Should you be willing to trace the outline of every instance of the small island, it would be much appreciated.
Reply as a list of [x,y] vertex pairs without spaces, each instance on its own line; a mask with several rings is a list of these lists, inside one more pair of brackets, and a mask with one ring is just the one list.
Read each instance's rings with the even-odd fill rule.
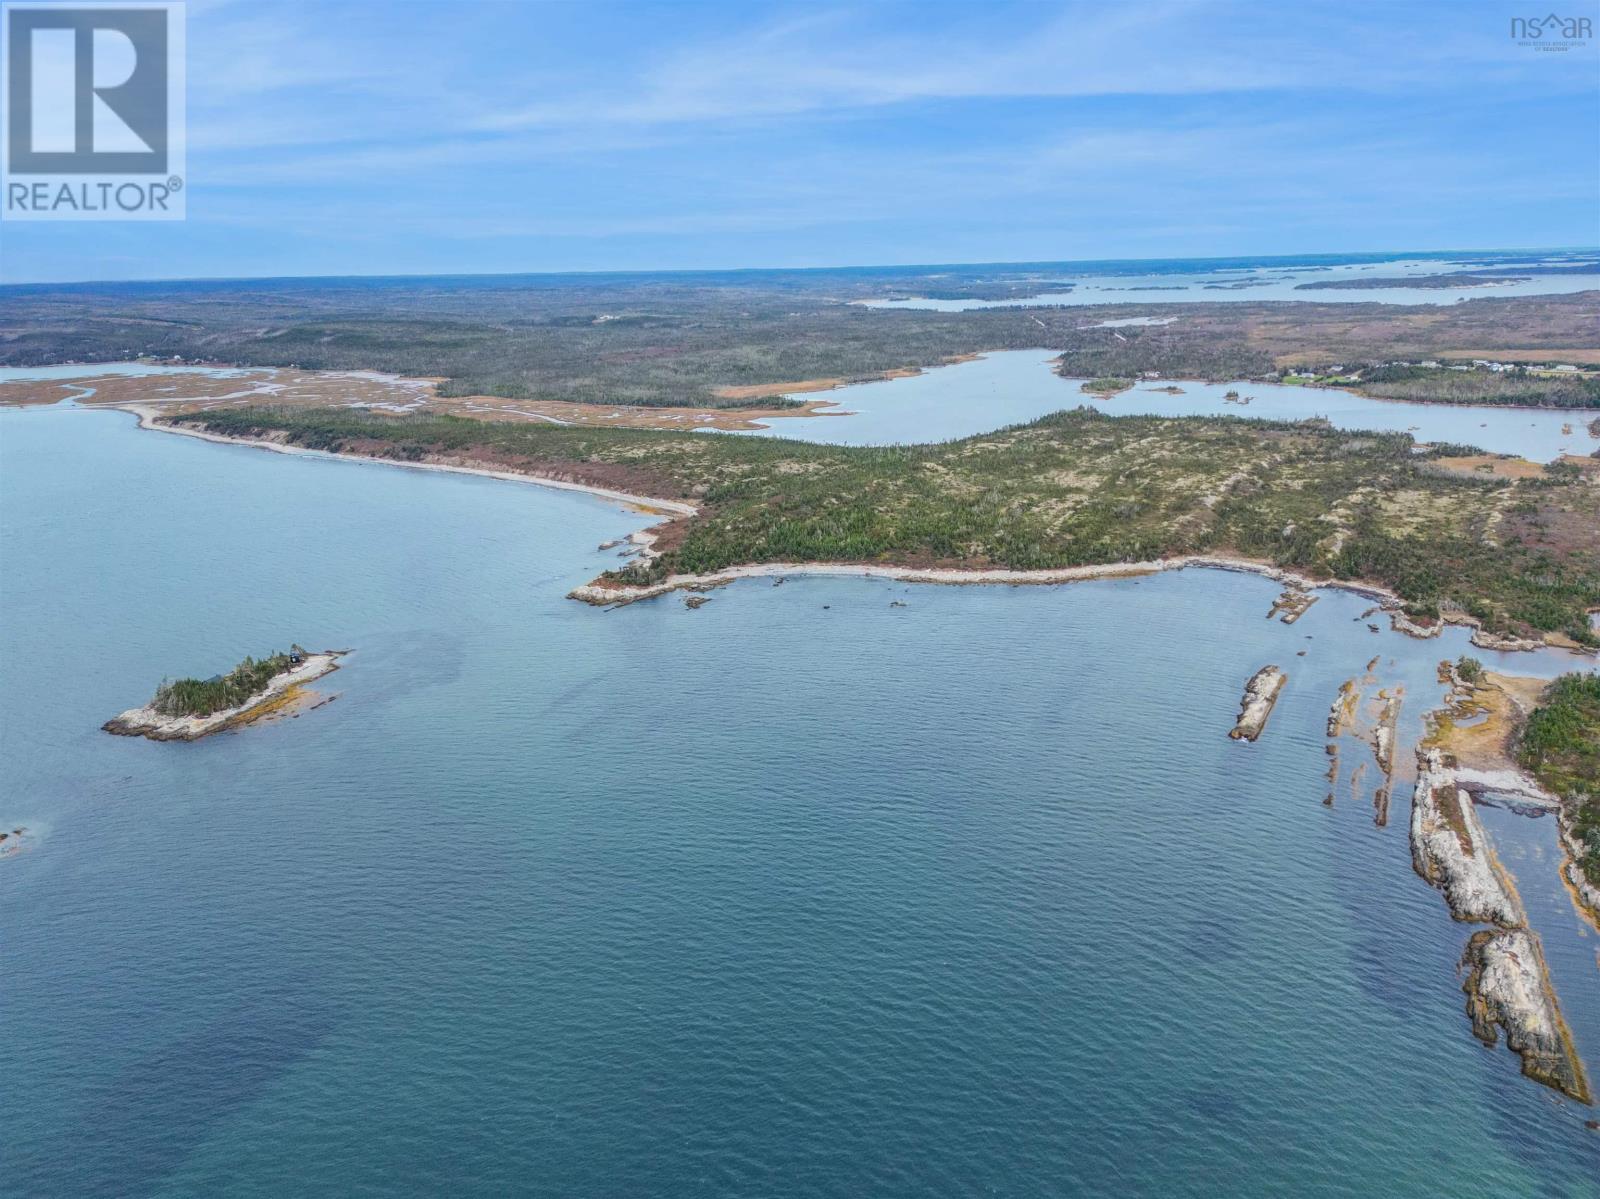
[[296,645],[258,660],[248,656],[229,673],[204,680],[189,678],[162,682],[149,704],[124,712],[103,724],[103,731],[122,736],[141,736],[154,740],[196,740],[215,732],[248,723],[293,704],[299,698],[301,686],[338,668],[338,659],[349,651],[328,650],[313,654]]
[[1256,741],[1261,734],[1287,680],[1287,676],[1277,665],[1269,665],[1256,672],[1246,684],[1238,720],[1228,735],[1235,740]]

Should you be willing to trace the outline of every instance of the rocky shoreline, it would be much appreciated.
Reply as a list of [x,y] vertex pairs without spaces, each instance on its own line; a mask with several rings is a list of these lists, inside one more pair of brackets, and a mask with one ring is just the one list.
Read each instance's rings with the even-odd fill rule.
[[1592,1093],[1569,1029],[1555,1001],[1538,937],[1525,928],[1495,931],[1478,931],[1469,941],[1461,962],[1467,973],[1463,986],[1474,1034],[1490,1048],[1498,1043],[1498,1032],[1503,1029],[1508,1047],[1520,1056],[1522,1073],[1582,1103],[1593,1103]]
[[1386,604],[1392,601],[1398,608],[1399,598],[1378,585],[1359,581],[1317,580],[1263,562],[1217,555],[1186,555],[1170,558],[1032,570],[994,568],[920,567],[841,562],[780,563],[754,563],[734,566],[704,574],[676,574],[654,584],[636,586],[596,580],[573,589],[568,597],[597,606],[610,607],[650,599],[681,589],[729,583],[744,578],[803,575],[882,578],[897,581],[963,585],[972,584],[1045,585],[1106,578],[1146,576],[1191,567],[1257,574],[1300,590],[1335,589],[1348,591]]
[[[901,582],[958,585],[996,584],[1013,585],[1049,585],[1107,578],[1136,577],[1192,568],[1256,574],[1280,583],[1295,592],[1309,593],[1324,589],[1345,591],[1373,600],[1389,616],[1392,629],[1417,639],[1435,639],[1448,624],[1473,629],[1472,644],[1502,651],[1534,651],[1555,647],[1590,656],[1594,653],[1567,644],[1498,636],[1483,631],[1479,621],[1467,614],[1453,612],[1433,624],[1419,625],[1404,614],[1402,598],[1380,585],[1358,580],[1316,579],[1264,562],[1221,555],[1196,554],[1144,561],[1029,570],[994,568],[920,567],[845,562],[749,563],[707,573],[675,574],[655,583],[640,585],[616,583],[601,576],[568,592],[568,598],[607,609],[652,599],[677,590],[724,586],[740,579],[800,575],[878,578]],[[1316,598],[1309,595],[1302,609],[1283,622],[1292,624]],[[1268,618],[1285,610],[1275,605]],[[642,560],[655,556],[647,551]]]
[[1582,849],[1571,830],[1564,807],[1558,819],[1559,839],[1564,851],[1565,859],[1562,869],[1562,875],[1572,892],[1576,904],[1595,927],[1600,931],[1600,888],[1591,883],[1579,865]]
[[1410,834],[1414,869],[1424,880],[1443,891],[1455,920],[1488,923],[1508,928],[1525,925],[1525,914],[1509,880],[1497,859],[1468,792],[1458,786],[1454,771],[1445,765],[1440,750],[1433,749],[1418,751],[1418,774],[1411,815]]
[[191,741],[256,720],[292,700],[297,688],[340,668],[337,661],[350,651],[330,651],[307,655],[301,663],[272,677],[263,689],[243,703],[205,716],[168,716],[147,705],[125,711],[101,726],[103,731],[119,736],[142,737],[157,741]]
[[1438,748],[1418,750],[1419,771],[1413,803],[1410,834],[1414,868],[1423,879],[1442,891],[1455,920],[1494,926],[1472,934],[1461,961],[1467,975],[1463,986],[1474,1033],[1489,1046],[1495,1046],[1503,1029],[1508,1047],[1520,1056],[1523,1073],[1579,1102],[1592,1103],[1593,1097],[1571,1032],[1564,1020],[1545,965],[1539,938],[1529,927],[1515,887],[1497,859],[1467,788]]

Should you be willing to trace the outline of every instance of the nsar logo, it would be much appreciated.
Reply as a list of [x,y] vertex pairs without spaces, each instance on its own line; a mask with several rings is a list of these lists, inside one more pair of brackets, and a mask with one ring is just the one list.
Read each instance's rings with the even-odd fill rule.
[[1562,51],[1583,46],[1593,36],[1592,23],[1590,17],[1565,17],[1552,12],[1542,17],[1514,17],[1510,23],[1510,36],[1522,45],[1544,50]]

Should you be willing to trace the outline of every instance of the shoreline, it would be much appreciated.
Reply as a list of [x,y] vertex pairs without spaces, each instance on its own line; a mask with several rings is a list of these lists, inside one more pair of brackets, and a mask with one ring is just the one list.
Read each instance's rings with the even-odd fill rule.
[[1404,614],[1402,597],[1379,584],[1359,580],[1317,579],[1262,561],[1215,554],[1193,554],[1135,562],[1108,563],[1027,571],[996,568],[948,568],[841,562],[740,564],[706,574],[674,574],[658,583],[642,586],[610,585],[594,580],[571,590],[568,597],[599,607],[616,607],[655,598],[676,590],[718,588],[743,579],[797,575],[875,578],[901,582],[952,585],[1054,585],[1111,578],[1148,576],[1194,568],[1258,575],[1305,592],[1328,590],[1344,591],[1376,601],[1389,616],[1392,630],[1421,641],[1438,637],[1446,626],[1472,629],[1472,645],[1501,652],[1529,652],[1559,648],[1579,657],[1594,657],[1594,652],[1554,642],[1505,637],[1484,632],[1475,617],[1453,613],[1428,626],[1417,625]]
[[147,403],[108,405],[107,409],[127,412],[136,416],[141,429],[195,438],[212,443],[261,449],[279,453],[345,461],[366,462],[418,470],[472,475],[586,493],[655,515],[693,516],[699,509],[683,501],[637,495],[606,488],[524,473],[430,462],[411,462],[366,455],[317,450],[258,438],[236,438],[176,425],[162,420],[160,411]]
[[[1359,384],[1315,383],[1286,384],[1280,379],[1245,377],[1211,380],[1197,375],[1180,377],[1133,378],[1127,387],[1110,394],[1090,392],[1086,393],[1105,400],[1138,389],[1142,383],[1189,384],[1200,386],[1241,385],[1277,386],[1309,392],[1326,391],[1380,404],[1403,405],[1415,404],[1450,409],[1548,413],[1564,414],[1573,418],[1572,424],[1587,426],[1600,416],[1600,407],[1579,408],[1545,405],[1498,403],[1482,400],[1458,401],[1422,398],[1406,399],[1375,395],[1362,391]],[[1012,352],[1008,347],[966,352],[946,356],[940,362],[917,367],[889,368],[861,378],[835,377],[770,384],[726,384],[710,388],[718,398],[753,399],[816,396],[843,388],[918,376],[985,358],[995,354]],[[720,415],[736,416],[741,431],[771,432],[773,423],[786,420],[855,415],[835,400],[820,398],[796,401],[801,406],[792,410],[724,409],[686,407],[677,411],[700,412],[709,417]],[[446,399],[437,393],[447,379],[439,376],[414,376],[373,368],[357,368],[346,370],[312,370],[307,374],[352,378],[371,377],[394,383],[428,388],[436,401]],[[132,365],[155,367],[172,366],[184,371],[271,372],[285,368],[210,361],[170,363],[130,359]],[[1051,356],[1045,368],[1068,383],[1079,376],[1067,373],[1066,353],[1045,347],[1035,347]],[[488,400],[498,404],[524,402],[496,396],[447,397],[468,405],[475,400]],[[122,363],[58,363],[50,366],[113,367]],[[111,402],[101,405],[89,404],[84,407],[133,408],[137,403]],[[35,407],[40,405],[26,401],[0,402],[0,407]],[[521,413],[558,424],[572,423],[536,413]],[[1520,458],[1516,455],[1482,448],[1483,452],[1497,457]],[[584,404],[573,401],[554,401],[560,403]],[[617,427],[658,427],[621,425]]]
[[[601,607],[619,606],[661,596],[676,590],[719,587],[741,579],[801,574],[877,578],[913,583],[1047,585],[1117,577],[1139,577],[1192,567],[1257,574],[1305,592],[1323,589],[1347,591],[1377,601],[1389,615],[1392,629],[1421,640],[1438,636],[1446,625],[1471,628],[1474,646],[1506,652],[1561,648],[1578,657],[1592,657],[1594,652],[1553,642],[1500,637],[1483,631],[1480,622],[1465,613],[1452,613],[1430,626],[1417,625],[1404,614],[1402,597],[1380,584],[1360,580],[1316,579],[1266,562],[1220,554],[1192,554],[1140,562],[1107,563],[1029,571],[993,568],[938,568],[839,562],[740,564],[706,574],[678,574],[648,586],[604,585],[596,579],[572,589],[567,597]],[[236,438],[162,421],[160,410],[148,404],[134,403],[106,406],[135,415],[141,429],[288,454],[476,476],[584,493],[651,515],[692,518],[700,509],[686,501],[639,495],[593,485],[528,473],[425,461],[410,462],[368,455],[309,449],[261,438]],[[641,559],[654,556],[647,545]]]
[[671,575],[661,582],[640,587],[624,585],[610,586],[592,582],[574,589],[568,597],[599,606],[618,606],[664,595],[676,590],[723,586],[744,578],[804,575],[875,578],[904,582],[952,585],[1050,585],[1119,577],[1141,577],[1193,567],[1259,575],[1306,590],[1331,588],[1398,605],[1399,597],[1376,583],[1336,580],[1317,581],[1265,562],[1222,555],[1185,555],[1171,558],[1031,570],[995,568],[923,567],[844,562],[758,563],[735,565],[712,573]]
[[1417,749],[1419,768],[1408,831],[1414,872],[1442,895],[1454,921],[1488,926],[1470,937],[1460,963],[1467,974],[1463,987],[1474,1035],[1492,1049],[1503,1030],[1507,1047],[1519,1056],[1523,1074],[1584,1105],[1593,1104],[1593,1096],[1575,1040],[1565,1018],[1543,955],[1542,939],[1530,924],[1513,876],[1501,861],[1476,811],[1473,797],[1439,748]]
[[124,711],[101,725],[103,731],[119,736],[142,737],[156,741],[194,741],[210,735],[247,724],[274,711],[293,698],[302,686],[339,669],[339,659],[351,652],[327,650],[308,655],[301,664],[272,677],[262,690],[238,705],[203,716],[193,715],[169,716],[156,711],[149,704]]
[[1469,683],[1461,677],[1454,664],[1443,662],[1440,677],[1451,684],[1443,705],[1425,716],[1425,732],[1417,753],[1443,753],[1456,786],[1475,802],[1485,796],[1499,796],[1517,805],[1555,815],[1560,861],[1557,870],[1578,913],[1600,932],[1600,887],[1589,881],[1579,865],[1581,850],[1575,836],[1568,804],[1559,796],[1547,790],[1515,758],[1514,747],[1519,728],[1540,702],[1550,680],[1487,671]]

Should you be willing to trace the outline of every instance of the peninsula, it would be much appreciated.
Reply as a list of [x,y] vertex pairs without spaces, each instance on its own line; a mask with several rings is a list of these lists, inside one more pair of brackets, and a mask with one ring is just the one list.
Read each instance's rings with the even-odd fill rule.
[[1443,892],[1455,919],[1492,926],[1472,935],[1462,957],[1468,1013],[1476,1036],[1492,1047],[1503,1029],[1508,1046],[1521,1057],[1523,1073],[1584,1103],[1593,1101],[1590,1086],[1549,977],[1538,934],[1531,929],[1512,880],[1499,861],[1475,806],[1478,795],[1492,794],[1556,813],[1566,859],[1561,870],[1575,905],[1600,926],[1600,714],[1600,677],[1575,672],[1550,681],[1491,673],[1474,659],[1440,663],[1440,678],[1451,685],[1446,709],[1430,716],[1428,734],[1418,752],[1419,768],[1410,828],[1413,863],[1418,874]]
[[1492,645],[1600,646],[1587,614],[1600,608],[1600,468],[1558,464],[1521,479],[1462,473],[1448,468],[1448,449],[1420,451],[1407,434],[1338,431],[1320,422],[1285,423],[1239,418],[1112,417],[1088,408],[1062,412],[1029,423],[938,445],[861,447],[636,429],[564,427],[363,411],[258,406],[176,414],[154,422],[160,427],[293,450],[325,451],[403,463],[506,474],[640,497],[669,514],[645,554],[597,578],[577,597],[606,605],[752,571],[825,564],[962,581],[1045,582],[1110,570],[1140,572],[1206,560],[1275,574],[1302,587],[1334,583],[1364,590],[1387,602],[1406,631],[1427,637],[1449,622],[1472,626]]

